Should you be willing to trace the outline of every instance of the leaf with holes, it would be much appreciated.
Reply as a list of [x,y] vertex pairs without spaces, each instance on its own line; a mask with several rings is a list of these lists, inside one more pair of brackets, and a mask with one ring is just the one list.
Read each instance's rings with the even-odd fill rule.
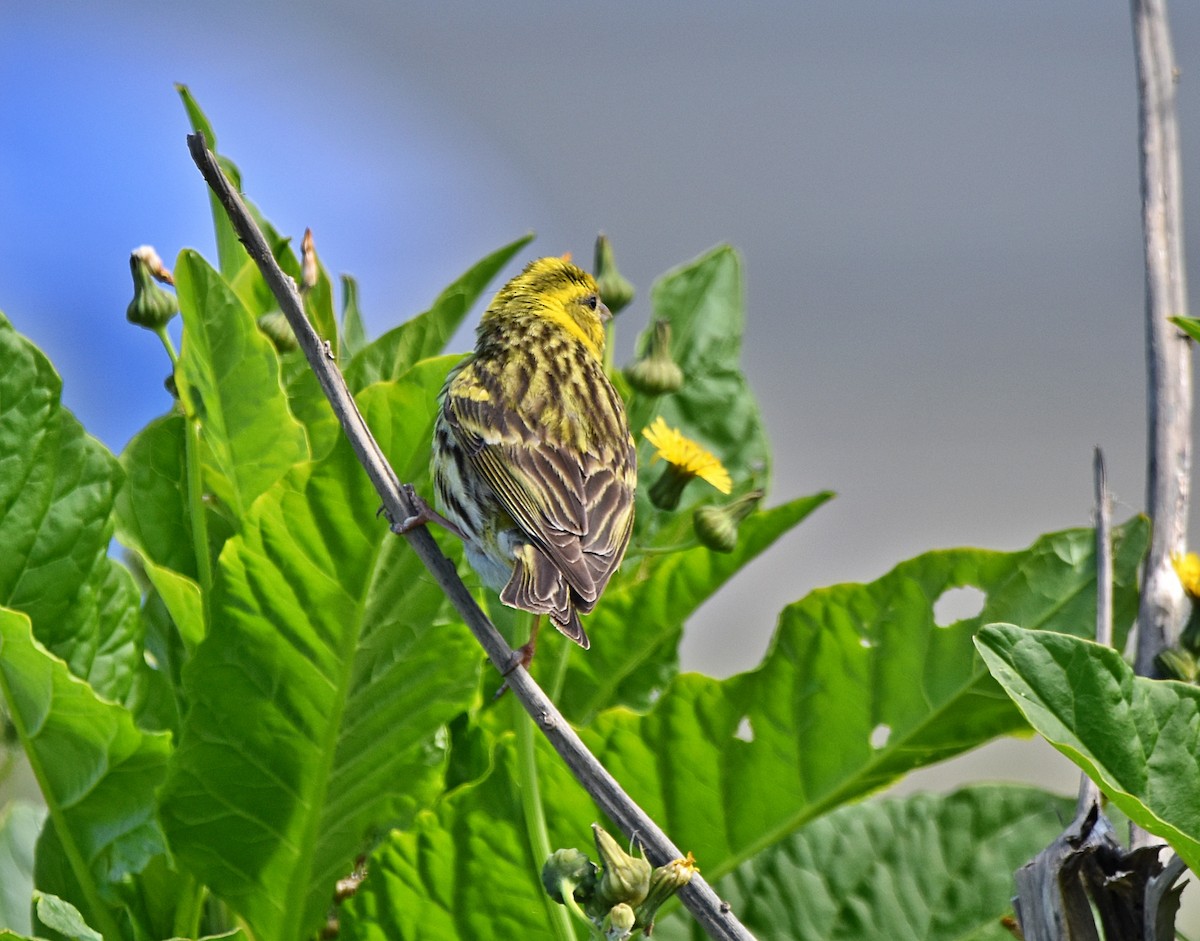
[[[695,851],[709,877],[720,878],[762,848],[788,836],[811,819],[886,785],[912,769],[937,762],[1025,726],[1020,715],[991,678],[973,646],[973,635],[985,622],[1019,620],[1030,628],[1091,634],[1095,618],[1094,536],[1090,529],[1045,535],[1027,550],[1012,553],[965,549],[930,552],[903,563],[875,582],[822,588],[784,610],[769,653],[759,668],[721,682],[697,675],[680,675],[644,717],[620,710],[605,711],[581,734],[634,797],[679,845]],[[1123,639],[1136,611],[1136,573],[1149,536],[1147,521],[1138,517],[1116,531],[1114,609],[1118,641]],[[934,604],[946,591],[971,584],[986,595],[978,616],[939,628],[934,619]]]
[[[719,882],[727,876],[767,871],[741,868],[793,851],[801,829],[910,770],[952,756],[1006,732],[1024,729],[1022,718],[988,674],[971,643],[976,630],[1001,612],[1019,612],[1031,627],[1090,631],[1094,620],[1095,577],[1090,529],[1046,535],[1025,551],[1004,553],[970,549],[930,552],[902,564],[874,583],[821,589],[783,611],[771,650],[757,670],[720,681],[694,674],[678,675],[644,716],[619,707],[603,711],[579,734],[618,781],[683,850],[694,852],[707,880]],[[489,777],[461,788],[408,831],[394,836],[370,865],[379,878],[351,906],[358,919],[346,937],[373,938],[419,926],[424,938],[476,938],[481,925],[468,921],[485,898],[490,923],[508,925],[515,937],[542,925],[536,868],[530,867],[517,819],[514,784],[502,735]],[[597,809],[549,748],[538,741],[541,786],[553,809],[547,819],[552,846],[586,848]],[[1124,637],[1136,608],[1136,571],[1148,538],[1147,521],[1138,518],[1117,531],[1115,609],[1118,634]],[[980,613],[940,628],[935,621],[934,605],[947,590],[973,584],[986,596]],[[998,818],[976,801],[944,810],[947,827],[958,813],[968,835],[998,826]],[[915,857],[951,833],[908,834],[926,839],[925,847],[908,844]],[[988,862],[989,905],[995,905],[996,869],[1009,860]],[[967,918],[979,918],[983,909],[960,890]],[[1018,800],[995,812],[1033,813]],[[802,926],[791,925],[777,935],[790,938]],[[1031,844],[1043,842],[1047,833],[1039,829]],[[1018,856],[1015,839],[1005,850]]]

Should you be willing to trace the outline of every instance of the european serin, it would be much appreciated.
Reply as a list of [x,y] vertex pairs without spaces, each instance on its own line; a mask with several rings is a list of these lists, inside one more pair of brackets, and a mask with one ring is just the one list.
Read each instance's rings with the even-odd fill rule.
[[549,616],[560,631],[586,649],[590,645],[578,615],[592,610],[624,554],[633,524],[636,457],[622,402],[606,375],[602,361],[608,312],[590,275],[561,258],[536,259],[498,292],[479,324],[475,350],[446,379],[434,432],[432,466],[436,496],[442,512],[463,536],[468,561],[506,605]]

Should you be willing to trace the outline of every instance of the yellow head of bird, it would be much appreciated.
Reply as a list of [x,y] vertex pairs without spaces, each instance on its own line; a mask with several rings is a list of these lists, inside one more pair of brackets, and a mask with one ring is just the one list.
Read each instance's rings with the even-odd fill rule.
[[600,298],[599,290],[591,275],[561,257],[545,257],[534,261],[500,290],[482,318],[482,325],[530,316],[542,318],[557,324],[579,340],[598,358],[602,357],[605,341],[605,325],[611,318],[611,314]]

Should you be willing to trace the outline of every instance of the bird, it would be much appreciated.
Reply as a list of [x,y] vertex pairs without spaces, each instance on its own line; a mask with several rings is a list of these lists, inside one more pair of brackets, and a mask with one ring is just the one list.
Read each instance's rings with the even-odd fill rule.
[[[505,605],[548,617],[559,631],[586,650],[591,644],[579,617],[592,611],[623,557],[632,533],[636,482],[636,448],[621,399],[604,368],[605,326],[611,317],[592,276],[562,257],[534,259],[498,292],[480,319],[474,351],[450,371],[441,393],[434,429],[431,462],[435,499],[441,515],[463,539],[467,561]],[[523,657],[531,658],[538,620]]]

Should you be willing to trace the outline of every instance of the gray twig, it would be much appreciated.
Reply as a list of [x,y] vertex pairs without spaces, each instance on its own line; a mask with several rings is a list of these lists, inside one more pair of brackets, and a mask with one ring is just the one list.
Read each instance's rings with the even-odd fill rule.
[[1138,635],[1135,669],[1142,676],[1158,676],[1157,655],[1177,641],[1187,615],[1188,604],[1171,564],[1171,556],[1184,550],[1190,486],[1192,389],[1190,342],[1167,318],[1187,315],[1182,226],[1180,154],[1175,98],[1177,76],[1164,0],[1132,0],[1133,33],[1137,70],[1142,211],[1145,260],[1145,303],[1148,381],[1148,436],[1147,509],[1154,527],[1145,566],[1138,618]]
[[[508,686],[595,802],[631,839],[635,836],[656,866],[684,855],[655,823],[622,789],[612,776],[590,752],[552,702],[520,664],[520,660],[472,598],[449,561],[423,526],[405,534],[406,539],[450,600],[499,672],[507,674]],[[237,191],[232,187],[200,132],[188,136],[189,151],[201,174],[221,202],[245,248],[258,267],[291,326],[336,415],[377,492],[390,519],[403,521],[417,511],[366,425],[326,345],[307,320],[294,281],[282,271]],[[681,899],[710,937],[722,941],[753,941],[753,937],[698,873],[680,892]]]

